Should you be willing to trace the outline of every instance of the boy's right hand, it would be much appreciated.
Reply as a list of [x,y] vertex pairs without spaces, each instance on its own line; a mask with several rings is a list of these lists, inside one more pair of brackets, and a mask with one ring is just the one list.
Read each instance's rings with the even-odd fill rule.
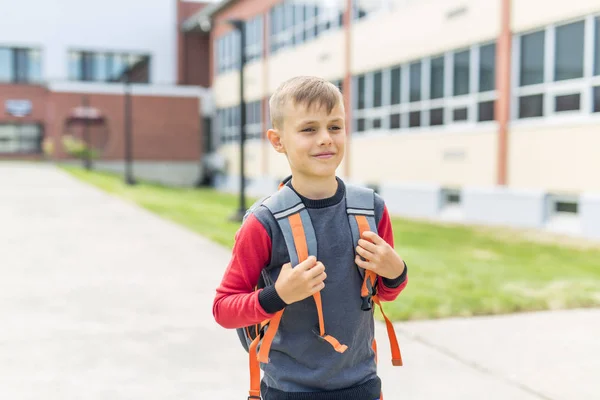
[[275,285],[275,289],[282,300],[288,305],[302,300],[318,292],[323,289],[325,285],[323,281],[326,279],[325,267],[321,262],[317,262],[316,257],[310,256],[304,261],[298,264],[296,267],[292,268],[290,263],[284,264]]

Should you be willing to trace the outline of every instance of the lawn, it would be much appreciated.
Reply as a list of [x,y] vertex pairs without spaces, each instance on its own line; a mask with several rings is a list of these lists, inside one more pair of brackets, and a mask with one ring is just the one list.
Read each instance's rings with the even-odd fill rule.
[[[544,234],[498,228],[461,226],[393,218],[396,249],[409,265],[409,285],[396,301],[385,305],[386,313],[394,320],[422,319],[507,313],[525,311],[600,306],[600,245],[582,245],[581,241],[557,238]],[[133,202],[163,217],[174,221],[229,248],[239,224],[228,220],[238,206],[238,197],[208,189],[180,189],[145,183],[130,187],[124,185],[121,176],[97,172],[88,172],[77,167],[62,167],[68,172],[78,178],[117,196]]]

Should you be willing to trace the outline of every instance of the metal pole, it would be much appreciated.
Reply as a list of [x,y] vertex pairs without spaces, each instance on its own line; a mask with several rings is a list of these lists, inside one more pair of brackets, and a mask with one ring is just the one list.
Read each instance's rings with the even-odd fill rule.
[[[89,118],[85,115],[83,115],[84,124],[83,125],[83,133],[84,141],[86,148],[83,158],[84,166],[86,170],[91,170],[91,152],[92,150],[90,141],[89,126]],[[88,97],[84,94],[82,101],[83,110],[87,110],[89,103]]]
[[245,32],[245,21],[240,21],[238,27],[241,36],[240,45],[240,108],[241,106],[240,115],[241,120],[240,123],[240,181],[240,209],[239,211],[242,218],[246,211],[245,192],[245,154],[244,154],[246,130],[246,105],[244,97],[244,69],[246,61],[245,52],[245,45],[246,41]]
[[124,108],[124,120],[125,124],[124,128],[125,138],[125,183],[128,185],[135,185],[135,180],[132,171],[132,121],[131,108],[132,110],[131,97],[130,72],[128,70],[125,74],[125,85]]

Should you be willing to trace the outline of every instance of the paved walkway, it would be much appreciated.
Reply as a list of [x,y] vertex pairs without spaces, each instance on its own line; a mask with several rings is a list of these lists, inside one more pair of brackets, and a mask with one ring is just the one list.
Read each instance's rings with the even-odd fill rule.
[[[228,251],[180,227],[79,182],[55,168],[44,165],[0,162],[0,240],[2,251],[0,285],[0,398],[13,400],[188,399],[242,400],[247,396],[247,360],[233,331],[223,330],[213,322],[211,308],[213,295],[228,257]],[[550,399],[579,400],[600,398],[600,310],[580,310],[501,317],[404,323],[397,326],[406,366],[393,369],[386,360],[389,353],[383,326],[378,331],[386,399],[428,400],[433,399]]]

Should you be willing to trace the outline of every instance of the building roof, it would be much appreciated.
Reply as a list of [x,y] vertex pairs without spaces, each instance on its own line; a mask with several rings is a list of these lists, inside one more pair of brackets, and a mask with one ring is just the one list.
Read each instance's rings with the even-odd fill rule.
[[182,29],[184,32],[195,31],[203,31],[205,32],[210,30],[210,25],[206,24],[212,19],[213,15],[230,5],[237,0],[223,0],[218,2],[210,4],[184,21],[182,25]]

